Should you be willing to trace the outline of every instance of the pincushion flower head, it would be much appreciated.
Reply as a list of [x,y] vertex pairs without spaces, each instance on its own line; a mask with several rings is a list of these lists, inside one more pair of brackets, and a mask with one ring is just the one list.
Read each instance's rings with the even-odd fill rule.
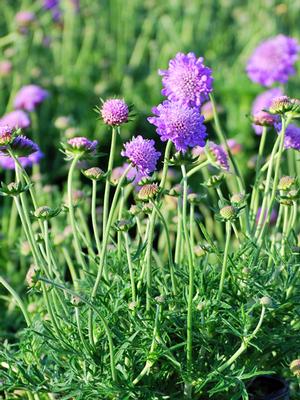
[[140,173],[147,175],[151,174],[156,168],[156,165],[161,153],[157,151],[154,146],[155,142],[152,140],[145,139],[140,135],[132,138],[132,140],[124,144],[124,149],[121,153],[121,155],[127,158],[137,169]]
[[217,145],[217,144],[213,142],[209,142],[207,148],[207,152],[209,157],[215,165],[224,170],[229,171],[229,164],[228,155],[221,145]]
[[211,70],[203,64],[203,58],[201,57],[197,58],[195,54],[191,52],[187,54],[179,52],[169,63],[169,68],[166,70],[160,70],[159,73],[162,77],[163,88],[161,93],[170,100],[174,101],[178,101],[189,106],[200,106],[208,97],[212,90],[213,79],[211,75]]
[[30,139],[23,135],[14,136],[12,140],[8,145],[0,146],[0,152],[1,150],[2,154],[6,154],[9,155],[9,152],[11,152],[17,157],[27,157],[35,153],[40,151],[40,149],[38,145]]
[[48,96],[48,92],[37,85],[31,84],[32,85],[27,85],[22,87],[16,95],[14,102],[14,107],[17,109],[22,109],[31,112],[35,110],[37,106],[43,102]]
[[263,130],[263,126],[268,126],[273,125],[280,120],[278,116],[272,115],[263,110],[268,110],[274,98],[278,97],[283,95],[283,92],[281,88],[272,88],[258,95],[254,101],[252,107],[252,114],[253,126],[252,124],[254,130],[257,135],[261,135]]
[[30,118],[29,117],[27,113],[26,113],[22,110],[16,110],[4,115],[0,120],[0,125],[6,125],[14,129],[24,129],[28,128],[31,124]]
[[149,117],[148,121],[157,127],[157,133],[159,134],[162,141],[171,140],[174,144],[177,151],[185,152],[190,147],[201,146],[201,147],[205,146],[206,132],[206,128],[204,124],[204,117],[200,113],[198,108],[194,107],[190,107],[177,101],[178,102],[168,101],[164,101],[163,103],[152,109],[154,117]]
[[130,111],[128,106],[123,99],[109,99],[105,101],[104,101],[101,108],[99,110],[101,117],[105,124],[113,126],[118,126],[128,122],[129,112]]
[[68,140],[66,145],[64,145],[66,155],[70,158],[75,158],[75,157],[83,159],[87,159],[96,156],[96,151],[98,143],[98,141],[97,140],[91,141],[85,137],[75,137]]
[[295,73],[294,65],[298,57],[299,47],[297,40],[293,38],[280,34],[261,43],[254,51],[248,62],[246,70],[249,77],[252,81],[268,87],[276,83],[286,83],[291,75]]

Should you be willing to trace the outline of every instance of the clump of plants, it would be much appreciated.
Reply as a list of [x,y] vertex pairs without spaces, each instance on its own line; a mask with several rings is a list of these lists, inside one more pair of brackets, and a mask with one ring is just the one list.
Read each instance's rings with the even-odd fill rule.
[[[0,388],[5,398],[54,399],[249,399],[247,384],[257,375],[277,373],[289,378],[296,389],[299,363],[300,325],[298,216],[300,128],[292,121],[300,116],[300,101],[285,95],[281,88],[270,88],[256,99],[250,121],[261,140],[255,163],[255,177],[249,186],[238,166],[238,156],[243,150],[237,142],[227,140],[219,119],[213,93],[213,73],[194,53],[180,53],[170,61],[168,70],[161,71],[164,101],[153,109],[149,122],[155,126],[158,137],[165,145],[163,154],[156,150],[155,142],[138,134],[123,144],[124,165],[115,167],[117,141],[123,142],[122,127],[133,117],[131,109],[123,99],[114,98],[104,101],[98,108],[99,115],[112,139],[106,170],[100,170],[101,142],[77,135],[63,142],[60,147],[68,167],[67,181],[59,191],[52,190],[27,172],[29,167],[38,168],[39,146],[15,127],[4,125],[0,127],[1,156],[14,167],[14,174],[1,187],[6,212],[17,215],[22,226],[20,263],[27,268],[27,291],[21,295],[10,283],[10,276],[1,276],[0,281],[9,294],[8,300],[20,309],[26,325],[16,337],[3,339],[0,351]],[[292,73],[298,50],[295,40],[280,35],[258,47],[249,62],[247,70],[251,79],[265,86],[286,82]],[[34,100],[28,92],[19,108],[44,101],[45,93],[39,92],[39,100]],[[214,132],[209,132],[202,112],[204,103],[213,120]],[[274,58],[266,57],[274,46],[280,49]],[[266,137],[272,144],[270,152],[266,145]]]

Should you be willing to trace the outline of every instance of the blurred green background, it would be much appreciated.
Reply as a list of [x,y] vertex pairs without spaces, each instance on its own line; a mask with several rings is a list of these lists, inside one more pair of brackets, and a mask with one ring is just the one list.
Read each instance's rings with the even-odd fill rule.
[[[215,94],[218,102],[223,107],[222,120],[229,137],[234,137],[244,146],[246,154],[252,153],[257,144],[257,139],[252,132],[250,123],[247,117],[254,97],[264,89],[250,81],[245,73],[245,64],[253,49],[265,38],[281,33],[299,38],[300,1],[246,0],[127,0],[80,0],[80,10],[74,10],[74,0],[60,0],[61,17],[59,21],[54,22],[51,13],[43,9],[43,0],[6,1],[1,4],[0,27],[1,60],[10,59],[13,65],[12,73],[0,80],[0,115],[11,109],[14,94],[23,84],[36,83],[47,89],[52,96],[39,109],[39,124],[40,144],[47,157],[43,162],[50,174],[52,166],[61,165],[62,156],[55,150],[64,135],[54,127],[54,120],[61,115],[72,116],[74,126],[80,134],[98,138],[105,152],[110,139],[110,131],[97,120],[94,107],[99,104],[99,97],[121,96],[134,105],[136,115],[134,121],[122,129],[122,142],[135,133],[155,137],[155,130],[146,120],[153,106],[161,101],[161,81],[156,70],[166,68],[169,60],[179,51],[186,52],[192,51],[205,58],[205,63],[213,69]],[[25,32],[21,33],[15,18],[17,11],[33,11],[37,17]],[[287,92],[295,96],[300,86],[296,76],[290,80]]]

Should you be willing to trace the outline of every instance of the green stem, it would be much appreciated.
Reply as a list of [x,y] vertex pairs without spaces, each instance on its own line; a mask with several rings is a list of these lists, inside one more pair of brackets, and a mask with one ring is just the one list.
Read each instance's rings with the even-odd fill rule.
[[[187,317],[187,369],[189,373],[191,373],[192,367],[192,347],[193,315],[193,307],[194,285],[194,272],[193,257],[189,235],[188,231],[187,210],[187,192],[188,190],[186,169],[184,165],[182,165],[181,168],[183,179],[183,188],[182,211],[182,217],[183,231],[187,249],[188,256],[189,276],[188,294]],[[190,389],[189,391],[190,395],[191,393]]]
[[266,307],[262,306],[260,318],[258,323],[255,329],[252,334],[248,337],[244,338],[241,345],[237,351],[224,363],[220,366],[217,370],[219,373],[223,371],[235,362],[238,357],[246,350],[251,340],[255,337],[262,325],[265,314],[265,308]]
[[105,186],[104,196],[103,211],[103,226],[102,230],[103,234],[104,235],[106,231],[106,227],[107,223],[109,206],[110,184],[111,175],[113,167],[115,152],[116,143],[117,135],[117,130],[114,126],[112,129],[111,145],[107,171],[107,176]]
[[276,195],[277,185],[278,185],[280,169],[282,154],[284,150],[284,142],[286,129],[290,121],[290,117],[288,117],[286,121],[284,117],[282,119],[282,128],[279,136],[280,140],[279,149],[279,155],[275,166],[275,170],[274,177],[272,185],[272,190],[270,200],[268,207],[268,212],[262,227],[260,235],[258,241],[262,241],[266,227],[267,227],[270,221],[273,207]]
[[257,180],[260,172],[260,169],[264,151],[266,139],[267,129],[268,128],[264,126],[262,132],[260,143],[257,160],[256,163],[256,170],[254,184],[253,190],[250,203],[250,212],[252,221],[252,223],[255,218],[257,213],[258,205],[258,184]]
[[101,246],[99,233],[97,219],[96,209],[97,189],[97,182],[96,180],[92,180],[92,199],[91,210],[92,224],[94,236],[96,243],[97,250],[99,257],[101,253]]
[[133,266],[130,251],[129,239],[128,234],[129,233],[125,232],[123,234],[125,241],[125,245],[127,257],[128,264],[130,277],[131,286],[132,296],[132,302],[136,303],[136,292],[134,275]]
[[86,263],[82,254],[82,251],[78,235],[75,219],[75,215],[73,202],[72,195],[72,181],[75,168],[77,163],[79,159],[78,155],[77,157],[76,157],[72,160],[68,175],[68,180],[67,184],[68,188],[68,197],[69,215],[73,234],[74,240],[75,251],[83,269],[86,270]]
[[173,295],[176,296],[177,292],[176,287],[176,283],[174,271],[175,269],[174,263],[173,261],[172,248],[169,231],[168,226],[164,217],[157,205],[153,200],[152,203],[158,214],[163,225],[166,235],[167,242],[168,256],[170,272],[171,280]]
[[226,239],[224,253],[223,258],[223,262],[222,267],[221,276],[218,293],[217,298],[218,302],[219,301],[222,295],[225,279],[227,269],[228,259],[228,255],[230,242],[231,234],[231,223],[230,221],[226,221]]
[[[148,313],[150,309],[151,293],[152,273],[151,262],[152,248],[154,236],[154,230],[156,218],[156,212],[155,208],[154,208],[150,217],[149,228],[148,233],[145,239],[147,243],[146,250],[145,260],[147,279],[146,278],[147,283],[146,290],[146,310]],[[165,151],[162,178],[160,183],[161,193],[163,193],[165,186],[167,176],[170,154],[172,146],[172,142],[169,140],[167,143]]]
[[0,282],[13,297],[21,310],[25,319],[26,323],[28,327],[31,325],[31,320],[29,315],[24,304],[21,299],[17,292],[13,289],[5,279],[1,276],[0,277]]
[[[121,188],[121,193],[119,205],[118,220],[121,220],[122,218],[123,209],[124,205],[124,188]],[[117,235],[117,249],[118,259],[121,260],[122,248],[122,236],[121,232],[118,232]]]
[[153,358],[153,354],[157,346],[158,340],[159,340],[158,333],[158,327],[161,311],[161,306],[157,305],[156,310],[155,318],[154,327],[151,346],[148,354],[148,358],[144,367],[140,373],[133,381],[133,385],[134,385],[138,384],[143,377],[149,373],[151,368],[154,364],[155,362]]

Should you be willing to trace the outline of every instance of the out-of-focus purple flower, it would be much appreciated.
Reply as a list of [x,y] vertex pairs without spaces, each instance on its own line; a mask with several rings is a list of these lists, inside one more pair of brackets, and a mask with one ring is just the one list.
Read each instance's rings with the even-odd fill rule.
[[[126,176],[129,181],[132,181],[132,184],[135,186],[139,183],[141,179],[147,176],[145,173],[143,173],[133,166],[129,171],[128,171]],[[111,178],[112,180],[117,182],[121,177],[129,165],[128,163],[124,163],[122,166],[114,168],[112,172]]]
[[[278,215],[277,211],[274,209],[272,209],[270,219],[270,225],[274,225],[276,223]],[[258,223],[260,218],[261,212],[262,210],[260,206],[259,208],[256,217],[256,224]],[[268,210],[265,211],[264,220],[266,220],[268,212]]]
[[213,79],[211,75],[211,70],[203,64],[203,57],[196,58],[194,53],[191,52],[187,54],[181,53],[176,54],[175,58],[171,59],[169,63],[169,68],[166,70],[160,70],[159,75],[163,76],[162,81],[164,87],[162,90],[162,94],[168,97],[169,100],[176,101],[186,104],[189,106],[199,106],[207,99],[209,94],[212,90]]
[[129,109],[127,105],[123,99],[109,99],[102,103],[103,104],[100,111],[101,115],[102,118],[105,124],[113,126],[118,126],[128,121],[129,111]]
[[[276,123],[281,119],[275,115],[271,115],[262,110],[269,109],[273,99],[284,94],[281,88],[272,88],[258,95],[255,99],[252,106],[252,113],[253,119],[258,118],[260,119],[263,126],[263,119],[267,119],[271,124],[271,122]],[[257,135],[261,135],[262,133],[263,127],[259,125],[252,124],[254,130]]]
[[[230,149],[232,154],[235,155],[241,152],[243,146],[234,139],[228,139],[227,142],[228,146]],[[226,150],[223,145],[223,148],[226,152]]]
[[157,151],[154,146],[155,142],[152,140],[145,139],[140,135],[132,138],[132,140],[124,144],[124,149],[121,153],[121,155],[127,158],[137,169],[140,173],[147,175],[151,174],[156,168],[156,165],[161,153]]
[[297,126],[293,124],[290,124],[286,129],[285,137],[284,142],[284,147],[287,149],[293,149],[299,151],[300,151],[300,127]]
[[[19,157],[18,160],[24,169],[30,167],[35,164],[39,164],[40,160],[44,157],[43,153],[39,150],[35,152],[26,157]],[[0,165],[3,169],[7,169],[12,170],[15,168],[15,163],[13,159],[13,158],[0,152]]]
[[4,115],[0,120],[0,125],[7,125],[12,128],[15,129],[25,129],[29,127],[31,123],[30,119],[27,113],[26,113],[22,110],[16,110]]
[[0,77],[4,77],[9,75],[12,69],[12,62],[8,60],[4,60],[0,61]]
[[229,170],[229,162],[227,153],[223,148],[221,145],[217,145],[217,144],[213,142],[209,142],[207,148],[208,153],[212,159],[213,162],[219,167],[227,171]]
[[29,11],[21,11],[16,14],[15,19],[18,26],[24,28],[24,27],[28,27],[35,19],[35,15],[33,12]]
[[207,136],[206,132],[206,128],[204,124],[204,118],[197,107],[190,107],[183,103],[168,101],[164,101],[163,103],[152,109],[153,114],[157,116],[153,117],[149,117],[148,121],[157,127],[157,133],[159,134],[162,141],[171,140],[174,144],[177,150],[185,152],[190,147],[192,148],[196,146],[205,146],[205,140]]
[[262,42],[254,51],[248,62],[246,70],[248,75],[251,80],[264,86],[270,86],[276,82],[283,83],[288,82],[289,76],[295,73],[294,65],[298,57],[299,47],[297,40],[281,34]]
[[30,112],[34,111],[36,107],[44,101],[48,96],[48,92],[37,85],[31,84],[32,85],[27,85],[22,87],[16,95],[14,102],[14,107],[17,109],[23,109]]
[[59,6],[60,2],[60,0],[43,0],[43,8],[46,10],[50,10]]

